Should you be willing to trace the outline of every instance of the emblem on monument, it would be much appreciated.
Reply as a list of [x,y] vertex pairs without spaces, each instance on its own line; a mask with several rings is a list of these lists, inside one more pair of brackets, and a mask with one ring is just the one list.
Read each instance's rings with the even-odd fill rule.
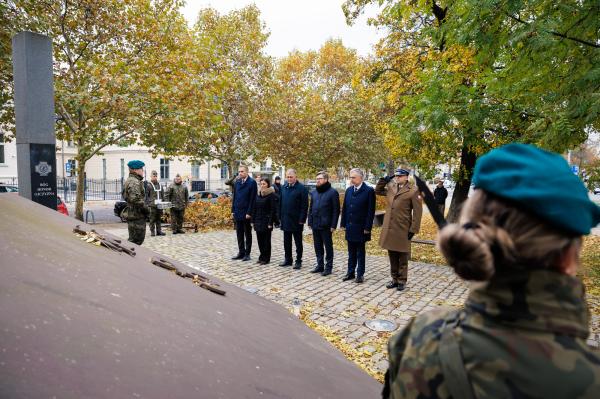
[[52,171],[52,167],[47,162],[43,161],[41,162],[40,162],[35,166],[35,170],[40,176],[45,177],[49,175]]

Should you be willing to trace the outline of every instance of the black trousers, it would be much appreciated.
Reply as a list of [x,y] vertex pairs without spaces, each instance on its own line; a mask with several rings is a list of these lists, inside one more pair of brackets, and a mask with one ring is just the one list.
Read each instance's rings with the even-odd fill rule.
[[249,256],[251,252],[252,242],[252,235],[251,222],[249,218],[244,220],[235,220],[235,227],[237,236],[238,250],[238,255],[242,255]]
[[366,254],[366,244],[364,241],[358,242],[347,241],[348,249],[348,265],[347,274],[351,276],[363,277],[365,272]]
[[265,262],[270,262],[271,254],[271,238],[272,230],[268,230],[264,231],[257,231],[256,233],[260,254],[258,260]]
[[302,262],[303,250],[302,231],[296,231],[292,232],[288,231],[284,231],[284,245],[285,261],[291,264],[292,260],[292,236],[295,243],[296,249],[296,262]]
[[334,254],[333,250],[332,233],[328,227],[327,229],[321,229],[317,230],[313,229],[313,236],[314,246],[317,262],[317,267],[320,269],[326,268],[326,269],[331,271],[333,266],[333,262]]

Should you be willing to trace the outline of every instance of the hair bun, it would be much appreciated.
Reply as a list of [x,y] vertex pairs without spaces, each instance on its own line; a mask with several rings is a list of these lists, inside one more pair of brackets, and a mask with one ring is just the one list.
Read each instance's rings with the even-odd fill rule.
[[448,262],[459,276],[467,280],[484,281],[490,279],[495,272],[494,261],[494,257],[490,245],[490,240],[486,237],[490,236],[488,227],[482,224],[466,223],[464,225],[452,224],[446,226],[440,231],[438,241],[438,247]]

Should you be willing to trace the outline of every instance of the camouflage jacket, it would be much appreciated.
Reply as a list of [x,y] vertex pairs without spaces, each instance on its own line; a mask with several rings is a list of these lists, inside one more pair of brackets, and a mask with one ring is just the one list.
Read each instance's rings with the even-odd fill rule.
[[[496,276],[490,282],[474,284],[463,309],[455,311],[460,324],[451,330],[461,352],[464,366],[473,396],[477,398],[600,398],[600,352],[587,346],[586,339],[589,333],[588,314],[583,285],[577,278],[544,269]],[[450,381],[445,378],[440,361],[440,343],[443,325],[449,311],[439,310],[416,316],[403,331],[389,339],[389,364],[383,398],[448,398]]]
[[164,190],[162,186],[159,181],[155,186],[151,181],[147,181],[145,186],[146,188],[146,205],[152,208],[156,208],[155,200],[159,199],[165,202],[164,194]]
[[147,208],[145,202],[145,193],[144,184],[142,181],[142,177],[134,173],[130,173],[124,184],[123,193],[123,199],[127,202],[127,206],[124,212],[124,217],[128,220],[144,219],[147,213]]
[[184,183],[178,184],[173,183],[169,187],[167,194],[168,199],[172,204],[173,208],[180,210],[184,209],[188,206],[189,195],[187,187]]

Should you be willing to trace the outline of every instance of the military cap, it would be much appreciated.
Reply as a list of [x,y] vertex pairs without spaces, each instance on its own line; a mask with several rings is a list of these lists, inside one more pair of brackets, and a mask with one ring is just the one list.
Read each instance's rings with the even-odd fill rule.
[[408,176],[410,172],[402,168],[397,168],[395,171],[394,176]]
[[[565,159],[561,155],[540,149],[532,145],[520,144],[509,144],[493,150],[477,160],[472,181],[476,187],[513,202],[551,224],[567,232],[577,235],[589,234],[591,229],[600,222],[600,207],[590,200],[586,189],[580,179],[574,175]],[[545,176],[542,180],[539,176]]]
[[131,169],[140,169],[144,167],[145,166],[144,162],[143,162],[139,160],[132,160],[128,162],[127,166]]

